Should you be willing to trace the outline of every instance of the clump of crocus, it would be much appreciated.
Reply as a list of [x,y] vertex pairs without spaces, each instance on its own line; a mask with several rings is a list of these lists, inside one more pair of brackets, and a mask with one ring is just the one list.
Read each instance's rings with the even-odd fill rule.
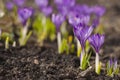
[[[20,45],[22,45],[22,46],[25,45],[28,39],[30,36],[31,35],[31,31],[28,33],[28,26],[29,26],[29,18],[32,16],[33,13],[33,9],[30,8],[22,8],[18,10],[18,17],[23,26],[23,27],[21,27],[20,38],[19,38],[19,43],[20,43]],[[28,33],[28,34],[27,33]]]
[[104,35],[96,34],[93,35],[88,39],[92,47],[93,47],[96,54],[95,63],[95,72],[98,74],[100,74],[101,66],[101,64],[99,60],[99,53],[100,49],[104,42]]
[[117,60],[114,60],[114,62],[111,58],[107,63],[107,75],[111,77],[113,77],[113,76],[118,74],[119,72],[118,63],[117,65]]
[[90,57],[89,56],[91,55],[87,54],[86,53],[85,48],[86,40],[88,39],[91,34],[93,30],[93,27],[91,27],[80,25],[81,26],[74,27],[74,34],[80,42],[82,50],[80,56],[80,68],[84,70],[84,68],[85,70],[89,63],[88,62],[88,61]]
[[63,15],[59,14],[52,14],[52,20],[56,27],[57,34],[57,38],[58,48],[58,52],[61,53],[60,49],[61,45],[61,35],[60,28],[65,19],[65,17]]

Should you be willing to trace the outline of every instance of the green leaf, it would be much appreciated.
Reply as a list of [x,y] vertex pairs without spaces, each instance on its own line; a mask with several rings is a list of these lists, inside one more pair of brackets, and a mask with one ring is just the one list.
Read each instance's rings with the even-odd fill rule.
[[14,36],[13,33],[2,32],[0,39],[4,41],[5,41],[8,36],[9,38],[9,42],[13,43],[11,42],[15,41],[13,39]]
[[56,35],[55,32],[56,34],[56,28],[52,21],[50,20],[52,19],[47,18],[46,24],[47,30],[48,35],[51,40],[54,40]]
[[91,56],[91,52],[90,54],[85,53],[83,57],[83,59],[82,66],[79,67],[83,70],[84,70],[89,66],[90,66],[89,60]]
[[86,42],[86,47],[85,45],[86,52],[88,52],[90,48],[90,45],[88,39]]
[[6,37],[5,44],[5,49],[8,49],[9,47],[9,37]]
[[30,37],[32,33],[32,31],[29,31],[29,32],[24,41],[24,44],[22,45],[25,45]]
[[64,51],[68,54],[69,54],[69,47],[66,39],[64,38],[63,37],[62,42],[60,49],[61,53],[65,52]]
[[[49,40],[54,40],[56,36],[55,32],[56,34],[55,30],[56,32],[56,30],[54,25],[50,19],[45,17],[44,15],[38,15],[35,20],[33,24],[33,28],[36,35],[37,35],[38,41],[38,42],[42,42],[43,41],[48,37],[51,39]],[[43,35],[44,33],[44,37]]]

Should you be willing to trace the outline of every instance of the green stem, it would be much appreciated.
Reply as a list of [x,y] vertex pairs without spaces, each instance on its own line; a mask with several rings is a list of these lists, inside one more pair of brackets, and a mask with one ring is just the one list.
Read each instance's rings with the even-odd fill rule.
[[9,37],[7,37],[5,43],[5,49],[9,49]]

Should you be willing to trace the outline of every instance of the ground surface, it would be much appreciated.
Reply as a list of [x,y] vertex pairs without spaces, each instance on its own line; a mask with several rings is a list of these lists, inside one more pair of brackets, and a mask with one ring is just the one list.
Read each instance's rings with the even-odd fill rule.
[[[0,80],[120,80],[120,75],[118,76],[113,77],[113,78],[106,76],[106,72],[104,68],[102,70],[102,73],[98,76],[94,71],[94,54],[92,57],[90,61],[91,61],[92,69],[89,70],[88,73],[83,76],[81,75],[83,71],[82,72],[79,68],[79,58],[77,57],[73,54],[67,55],[65,54],[59,55],[57,52],[56,48],[57,46],[55,41],[54,44],[49,43],[44,45],[43,47],[39,47],[33,42],[29,41],[29,43],[27,46],[23,47],[12,48],[8,50],[0,49]],[[101,51],[101,61],[103,62],[103,66],[105,67],[105,64],[107,60],[111,57],[115,57],[117,58],[119,63],[120,63],[120,22],[120,5],[119,0],[82,0],[79,2],[90,4],[88,5],[100,4],[106,7],[107,12],[106,13],[101,20],[101,23],[105,26],[105,30],[106,38],[104,46]]]

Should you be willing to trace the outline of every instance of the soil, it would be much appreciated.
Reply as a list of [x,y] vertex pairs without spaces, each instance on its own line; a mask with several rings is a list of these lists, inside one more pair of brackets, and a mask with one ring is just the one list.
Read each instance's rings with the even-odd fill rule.
[[106,13],[101,20],[101,22],[105,27],[105,32],[106,36],[104,45],[101,51],[100,58],[103,67],[100,75],[98,75],[95,73],[94,66],[94,60],[95,56],[93,54],[92,56],[90,60],[90,61],[92,68],[93,69],[89,69],[85,75],[83,75],[85,71],[81,71],[79,67],[80,63],[79,58],[74,54],[70,54],[68,55],[64,53],[65,54],[58,54],[57,51],[56,47],[57,47],[56,41],[54,42],[48,42],[43,45],[45,46],[40,47],[34,42],[33,38],[31,38],[26,46],[20,47],[11,48],[7,50],[6,51],[3,47],[1,48],[0,49],[0,80],[120,80],[120,74],[113,77],[110,77],[106,75],[105,65],[109,58],[113,57],[117,58],[119,65],[120,63],[120,36],[119,38],[120,32],[120,14],[119,16],[120,10],[120,5],[119,0],[92,0],[91,2],[88,0],[81,0],[80,3],[86,3],[90,5],[98,4],[103,5],[106,7]]
[[[112,78],[107,76],[105,70],[102,70],[102,73],[99,75],[97,75],[94,71],[94,67],[85,74],[85,76],[80,75],[84,72],[79,69],[79,58],[74,55],[70,54],[71,55],[61,54],[61,55],[57,53],[58,52],[51,47],[43,46],[44,47],[39,47],[34,45],[34,47],[29,45],[29,46],[14,48],[12,48],[8,50],[0,50],[0,80],[119,80],[120,78],[119,76],[116,76]],[[91,63],[92,62],[95,60],[91,59]]]

